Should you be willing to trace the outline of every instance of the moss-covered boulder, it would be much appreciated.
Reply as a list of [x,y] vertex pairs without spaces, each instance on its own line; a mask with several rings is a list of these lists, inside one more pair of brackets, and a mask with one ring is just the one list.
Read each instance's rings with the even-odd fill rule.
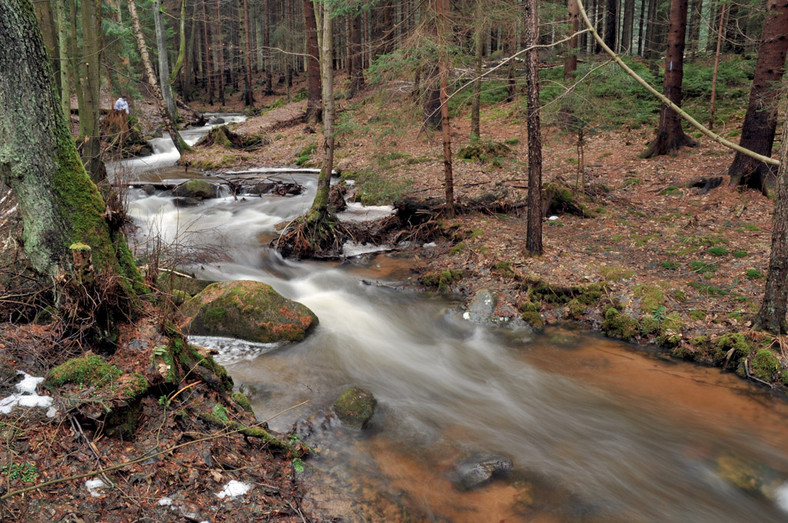
[[338,418],[346,425],[356,428],[361,429],[365,428],[374,414],[377,403],[377,401],[371,393],[359,387],[354,386],[346,390],[336,401],[333,406],[335,412]]
[[176,187],[173,191],[173,195],[177,197],[188,198],[194,198],[199,200],[218,197],[218,187],[212,183],[199,179],[192,179]]
[[310,330],[314,328],[318,322],[316,315],[304,305],[285,298],[276,292],[270,285],[253,281],[232,281],[212,284],[182,305],[181,310],[186,319],[182,327],[187,334],[230,337],[256,342],[267,343],[303,340]]
[[626,341],[630,341],[638,335],[640,327],[636,319],[612,307],[605,312],[605,319],[602,324],[602,329],[608,337],[620,339]]

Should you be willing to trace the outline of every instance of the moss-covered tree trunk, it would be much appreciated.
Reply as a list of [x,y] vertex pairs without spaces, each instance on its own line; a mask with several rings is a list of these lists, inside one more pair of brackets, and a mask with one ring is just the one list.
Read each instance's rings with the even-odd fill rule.
[[97,271],[108,271],[128,277],[133,282],[141,281],[124,238],[119,232],[112,232],[104,216],[105,206],[99,191],[86,172],[69,131],[56,93],[43,42],[36,21],[31,0],[0,0],[0,125],[0,180],[13,190],[18,200],[23,222],[24,250],[34,268],[41,273],[54,278],[71,272],[73,262],[71,247],[75,244],[85,244],[91,247],[93,265]]

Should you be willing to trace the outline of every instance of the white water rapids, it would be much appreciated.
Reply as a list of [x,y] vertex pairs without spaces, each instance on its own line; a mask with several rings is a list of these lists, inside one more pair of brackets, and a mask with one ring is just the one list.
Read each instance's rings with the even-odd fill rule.
[[[496,331],[466,322],[455,304],[375,284],[375,280],[406,276],[408,263],[381,254],[367,262],[336,264],[286,261],[266,247],[276,225],[300,215],[314,196],[315,174],[288,171],[270,174],[308,187],[303,195],[213,199],[191,208],[176,208],[170,196],[131,191],[129,211],[139,229],[138,247],[159,236],[183,269],[209,280],[251,279],[269,283],[282,294],[307,305],[318,315],[321,324],[305,341],[284,347],[256,346],[239,341],[200,339],[198,344],[214,346],[239,387],[250,397],[259,419],[267,419],[304,400],[309,404],[270,419],[272,429],[286,433],[295,421],[329,405],[348,385],[360,385],[373,393],[380,403],[370,430],[363,434],[345,433],[331,449],[304,462],[326,472],[317,480],[336,483],[313,497],[316,514],[342,516],[345,521],[393,520],[362,508],[388,497],[400,499],[412,521],[674,521],[701,522],[788,521],[785,503],[788,475],[788,410],[785,403],[717,370],[667,362],[621,344],[556,328],[537,338],[522,332]],[[467,494],[453,489],[448,478],[453,461],[473,451],[508,455],[515,464],[511,475]],[[733,455],[769,465],[777,472],[772,495],[745,493],[718,475],[720,458]],[[133,160],[127,167],[141,169],[142,160]],[[375,495],[365,491],[364,484],[375,484]],[[154,157],[144,164],[160,164]]]

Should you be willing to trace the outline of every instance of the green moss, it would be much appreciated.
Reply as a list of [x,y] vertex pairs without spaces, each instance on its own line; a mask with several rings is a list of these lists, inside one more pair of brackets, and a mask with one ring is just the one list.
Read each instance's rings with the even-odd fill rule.
[[104,361],[101,357],[94,355],[87,355],[80,357],[71,359],[51,370],[46,379],[47,385],[58,387],[68,383],[72,383],[80,385],[89,386],[100,387],[120,377],[123,373],[119,368]]
[[634,296],[641,298],[641,302],[640,307],[643,312],[649,312],[654,310],[663,305],[664,299],[664,291],[658,287],[650,285],[637,285],[634,289]]
[[659,332],[660,328],[660,323],[654,317],[650,316],[646,316],[641,319],[640,323],[641,327],[641,333],[645,335],[653,334]]
[[705,319],[707,315],[705,311],[700,310],[696,309],[691,309],[688,313],[690,318],[696,321],[700,321]]
[[220,306],[216,306],[208,309],[205,313],[204,317],[206,325],[214,325],[218,323],[222,323],[227,317],[227,312],[226,308]]
[[681,332],[684,327],[684,324],[679,314],[674,312],[667,315],[661,323],[657,343],[663,347],[675,347],[682,341],[682,334]]
[[464,277],[464,272],[461,270],[445,270],[435,273],[428,273],[421,277],[421,282],[424,286],[435,288],[442,293],[450,292],[450,285],[460,280]]
[[683,192],[676,186],[671,185],[664,189],[659,193],[661,195],[672,196],[674,195],[679,196],[683,195]]
[[708,249],[707,248],[707,253],[712,255],[715,256],[723,256],[729,254],[729,252],[726,248],[719,246],[715,246]]
[[605,319],[602,323],[602,329],[608,337],[629,341],[633,339],[640,332],[640,326],[636,320],[630,316],[617,310],[613,307],[609,307],[605,313]]
[[612,266],[603,267],[598,270],[599,274],[607,281],[616,281],[624,279],[625,280],[632,278],[634,275],[634,271],[620,267]]
[[571,318],[577,319],[581,318],[586,311],[588,307],[578,299],[572,299],[568,304],[568,316]]
[[338,399],[334,402],[333,407],[337,415],[344,423],[357,428],[364,428],[372,417],[376,407],[377,401],[372,394],[359,387],[353,387],[349,388],[342,393]]
[[663,261],[665,262],[661,262],[661,266],[666,269],[669,270],[675,270],[679,268],[679,264],[675,262],[667,261]]
[[249,400],[246,395],[240,392],[234,392],[232,395],[232,399],[243,409],[248,412],[253,413],[253,409],[251,404]]
[[544,320],[540,314],[536,311],[526,311],[522,313],[521,318],[524,321],[529,325],[536,331],[540,332],[544,330],[545,326]]
[[748,256],[748,252],[744,250],[734,250],[732,253],[733,256],[737,258],[743,258]]
[[688,347],[682,345],[678,345],[673,348],[671,352],[671,356],[675,358],[690,361],[694,361],[698,356],[697,352]]
[[780,369],[780,362],[776,355],[770,350],[765,348],[758,351],[752,360],[752,372],[754,376],[766,382],[771,383]]
[[753,349],[752,343],[748,342],[744,335],[740,333],[734,333],[721,336],[715,342],[716,349],[715,358],[716,363],[722,363],[726,358],[729,351],[733,348],[734,352],[731,360],[735,362],[748,356]]
[[708,337],[704,335],[694,337],[689,341],[691,345],[700,347],[705,346],[708,342]]
[[452,256],[462,253],[466,248],[466,247],[465,243],[461,242],[451,248],[449,252]]
[[229,423],[230,420],[227,409],[221,404],[217,404],[213,406],[212,411],[213,416],[225,423]]
[[745,274],[748,279],[759,279],[764,278],[764,274],[757,270],[758,269],[751,269],[753,268],[745,270]]
[[496,262],[493,266],[493,270],[505,278],[513,278],[515,275],[514,269],[512,267],[512,263],[509,261],[503,261],[501,262]]

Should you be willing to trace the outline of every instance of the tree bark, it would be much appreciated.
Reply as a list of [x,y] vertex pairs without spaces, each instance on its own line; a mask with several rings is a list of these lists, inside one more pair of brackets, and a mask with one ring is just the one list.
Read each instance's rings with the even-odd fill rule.
[[244,12],[245,47],[245,63],[244,100],[244,105],[249,107],[254,105],[255,100],[253,94],[252,81],[251,58],[252,53],[251,46],[251,41],[252,35],[250,29],[248,0],[243,0]]
[[612,49],[616,50],[617,34],[617,21],[618,17],[617,6],[618,8],[617,0],[607,0],[605,11],[605,23],[604,40],[605,44]]
[[183,140],[179,134],[176,126],[168,112],[150,60],[140,23],[138,14],[136,9],[135,0],[129,0],[128,7],[137,44],[138,49],[146,74],[147,81],[157,103],[158,109],[163,121],[165,128],[170,136],[177,150],[181,154],[190,148]]
[[169,82],[169,71],[168,52],[165,40],[164,29],[161,17],[161,0],[154,0],[153,5],[153,14],[158,55],[159,71],[159,82],[165,106],[169,116],[173,121],[177,121],[177,112]]
[[105,206],[97,188],[83,167],[53,88],[54,84],[30,0],[0,0],[0,72],[0,98],[3,102],[0,106],[0,180],[13,190],[18,200],[23,222],[24,251],[33,267],[40,273],[54,278],[72,272],[71,245],[81,243],[91,247],[93,266],[98,270],[124,275],[126,284],[142,282],[122,234],[111,230],[103,216]]
[[531,49],[526,52],[527,114],[528,152],[528,207],[526,249],[530,255],[539,255],[543,254],[542,233],[542,161],[539,90],[538,73],[538,50],[534,47],[538,39],[538,21],[537,0],[525,0],[525,30],[527,34],[527,47]]
[[755,322],[757,327],[775,334],[780,334],[788,332],[788,325],[786,321],[786,312],[788,300],[788,138],[788,118],[783,123],[782,133],[784,138],[781,143],[780,156],[781,165],[778,170],[776,184],[777,197],[774,211],[771,249],[768,273],[765,288],[764,297]]
[[633,47],[633,32],[634,22],[635,0],[623,0],[623,14],[621,40],[619,47],[623,53],[630,54]]
[[213,68],[212,49],[210,26],[208,22],[207,9],[206,5],[208,0],[202,0],[203,32],[203,43],[202,47],[203,61],[203,75],[208,93],[208,104],[212,105],[214,101]]
[[577,60],[578,38],[576,34],[579,28],[579,12],[577,0],[568,0],[569,30],[571,37],[567,44],[567,48],[563,76],[565,81],[569,81],[574,79],[577,66]]
[[478,24],[474,31],[474,71],[475,77],[473,85],[471,116],[471,126],[470,137],[471,141],[480,139],[480,106],[484,45],[483,36],[486,29],[486,24],[482,22],[482,18],[483,6],[481,0],[476,0],[477,18]]
[[65,0],[56,3],[56,14],[59,48],[61,104],[62,110],[67,122],[70,122],[71,106],[71,79],[72,75],[69,55],[71,47],[70,38],[70,21],[71,17],[70,2]]
[[[672,102],[680,107],[682,98],[683,60],[684,53],[688,0],[672,0],[670,10],[670,27],[668,37],[668,46],[665,64],[665,74],[663,86],[663,94]],[[675,111],[663,105],[660,114],[660,119],[656,137],[644,154],[644,158],[674,153],[683,146],[694,146],[698,143],[686,134],[682,128],[681,118]]]
[[717,41],[712,81],[711,96],[709,108],[709,130],[713,129],[717,89],[716,89],[720,59],[723,30],[726,8],[727,4],[722,4],[720,12]]
[[263,13],[262,34],[264,65],[264,75],[265,79],[264,84],[264,95],[268,96],[273,94],[272,79],[272,64],[270,48],[270,22],[272,18],[270,12],[270,0],[263,0]]
[[80,132],[82,144],[82,159],[94,182],[98,183],[106,178],[106,169],[101,158],[101,148],[99,122],[100,112],[100,68],[101,58],[100,27],[100,12],[101,4],[100,0],[86,0],[81,3],[82,10],[81,15],[83,50],[81,64],[81,76],[80,80],[82,95],[82,104],[79,108],[80,124]]
[[361,13],[350,15],[350,48],[351,54],[350,58],[351,66],[351,98],[364,88],[364,75],[361,19]]
[[[747,111],[743,125],[740,141],[741,146],[766,156],[771,155],[777,125],[779,89],[785,67],[786,53],[788,49],[788,0],[769,0],[767,16],[764,22]],[[765,191],[770,183],[769,179],[773,174],[771,169],[764,163],[737,153],[728,171],[731,186],[743,185]],[[788,140],[784,135],[783,140]]]
[[440,108],[443,145],[444,180],[446,214],[449,218],[454,217],[455,211],[451,143],[451,133],[449,117],[448,96],[448,86],[449,66],[446,48],[446,35],[449,30],[449,23],[447,17],[449,0],[436,0],[436,11],[438,19],[440,84]]
[[321,119],[321,71],[318,57],[320,51],[318,45],[316,26],[315,8],[312,0],[304,0],[304,14],[306,38],[307,68],[307,108],[304,117],[305,121],[313,123],[318,123]]

